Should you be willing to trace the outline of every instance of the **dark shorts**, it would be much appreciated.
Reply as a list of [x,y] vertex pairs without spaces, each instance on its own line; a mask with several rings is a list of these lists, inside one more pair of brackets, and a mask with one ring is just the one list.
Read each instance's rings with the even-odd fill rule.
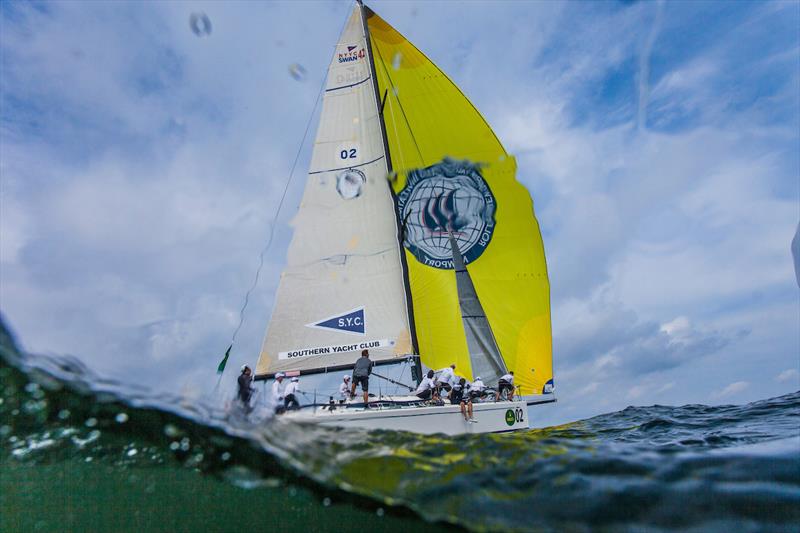
[[362,391],[367,392],[369,387],[369,376],[357,376],[353,375],[353,386],[361,385]]
[[460,404],[463,398],[463,394],[451,394],[450,399],[450,403],[454,405],[459,404]]
[[498,392],[502,394],[503,391],[506,390],[510,392],[513,392],[513,385],[507,381],[501,380],[498,383]]
[[284,399],[284,405],[285,409],[295,409],[299,407],[299,403],[294,394],[288,394]]
[[450,384],[445,382],[441,382],[438,384],[438,388],[446,391],[449,392],[452,388]]
[[423,391],[416,394],[416,396],[420,398],[425,400],[430,399],[432,394],[432,389],[428,389]]
[[470,391],[469,395],[469,399],[470,401],[484,397],[487,394],[483,391],[480,392],[476,391]]

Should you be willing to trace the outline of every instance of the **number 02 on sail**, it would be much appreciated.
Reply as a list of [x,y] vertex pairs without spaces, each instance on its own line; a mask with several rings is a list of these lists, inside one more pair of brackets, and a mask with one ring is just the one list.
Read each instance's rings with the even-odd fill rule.
[[292,418],[319,423],[446,433],[505,431],[529,427],[526,405],[553,401],[552,345],[548,277],[542,240],[529,192],[515,179],[516,164],[477,110],[446,75],[402,35],[367,7],[357,2],[340,37],[328,71],[321,115],[301,207],[293,221],[294,233],[256,371],[256,379],[271,379],[278,371],[303,375],[351,368],[364,347],[378,365],[402,362],[414,355],[427,368],[436,369],[456,364],[457,372],[470,380],[478,376],[490,387],[504,374],[513,370],[521,401],[475,403],[475,424],[466,423],[457,405],[433,406],[376,396],[372,410],[348,404],[336,409],[316,405],[290,414]]

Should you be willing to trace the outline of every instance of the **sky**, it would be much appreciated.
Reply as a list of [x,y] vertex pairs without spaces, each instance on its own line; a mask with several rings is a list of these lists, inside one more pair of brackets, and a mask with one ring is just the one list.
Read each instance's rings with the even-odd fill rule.
[[[472,99],[519,165],[517,178],[530,191],[543,234],[551,285],[556,404],[534,411],[534,425],[562,423],[632,406],[743,403],[800,389],[800,295],[790,247],[800,219],[800,2],[367,2],[423,51]],[[216,367],[239,322],[239,311],[255,275],[274,220],[275,238],[266,254],[223,380],[223,389],[231,392],[239,365],[256,361],[291,234],[289,222],[300,200],[309,158],[308,140],[301,146],[317,97],[334,43],[352,6],[351,2],[0,2],[0,311],[24,350],[75,356],[104,377],[201,398],[216,384]],[[282,211],[276,210],[299,147],[303,146]],[[193,32],[190,19],[203,12],[210,23],[207,32]]]

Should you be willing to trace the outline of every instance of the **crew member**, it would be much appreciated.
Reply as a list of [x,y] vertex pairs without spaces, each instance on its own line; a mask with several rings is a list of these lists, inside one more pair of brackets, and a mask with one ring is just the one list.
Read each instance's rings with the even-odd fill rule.
[[469,390],[470,399],[473,401],[477,399],[478,400],[486,396],[486,387],[479,375],[470,385]]
[[498,383],[498,397],[503,398],[505,393],[506,394],[505,398],[510,401],[513,401],[514,397],[514,373],[515,372],[511,371],[506,374],[500,377]]
[[468,392],[469,386],[466,382],[466,379],[462,377],[453,385],[449,394],[449,398],[452,405],[459,404],[462,415],[467,422],[474,422],[472,406],[472,402]]
[[429,370],[425,378],[423,378],[415,392],[416,396],[421,399],[426,400],[430,399],[435,391],[435,384],[433,379],[434,375],[434,370]]
[[452,387],[456,382],[455,373],[456,364],[452,364],[448,367],[446,367],[438,371],[438,375],[436,379],[437,388],[443,389],[448,392],[450,391]]
[[299,384],[299,377],[292,377],[290,383],[287,384],[284,391],[284,409],[289,410],[298,409],[300,406],[299,402],[296,397],[296,393],[300,393]]
[[368,401],[369,375],[371,374],[373,363],[369,358],[369,351],[365,349],[361,352],[361,357],[355,362],[353,373],[353,382],[351,386],[351,398],[355,397],[355,390],[357,385],[361,386],[365,408],[369,408]]
[[252,376],[251,369],[246,365],[241,366],[241,373],[238,379],[238,398],[247,413],[251,411],[250,401],[254,390],[252,386],[253,377]]
[[351,390],[350,379],[351,379],[349,374],[343,374],[343,381],[340,385],[339,390],[340,401],[343,402],[347,400],[350,396],[350,388]]
[[271,402],[277,414],[283,413],[284,409],[283,401],[284,397],[282,389],[282,383],[285,375],[282,371],[275,374],[275,379],[272,385],[271,392]]

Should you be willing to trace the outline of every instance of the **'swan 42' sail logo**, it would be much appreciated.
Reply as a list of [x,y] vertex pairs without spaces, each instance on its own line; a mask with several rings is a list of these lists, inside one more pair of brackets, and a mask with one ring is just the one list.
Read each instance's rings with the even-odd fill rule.
[[408,174],[406,186],[398,195],[397,206],[405,235],[404,246],[423,264],[441,269],[453,269],[453,258],[449,238],[451,232],[466,263],[474,261],[481,255],[490,242],[495,226],[496,201],[486,182],[481,175],[479,165],[466,161],[457,161],[446,158],[442,162],[423,169],[414,170]]
[[343,64],[357,61],[365,57],[365,49],[357,45],[346,45],[346,51],[342,51],[338,53],[338,63]]

